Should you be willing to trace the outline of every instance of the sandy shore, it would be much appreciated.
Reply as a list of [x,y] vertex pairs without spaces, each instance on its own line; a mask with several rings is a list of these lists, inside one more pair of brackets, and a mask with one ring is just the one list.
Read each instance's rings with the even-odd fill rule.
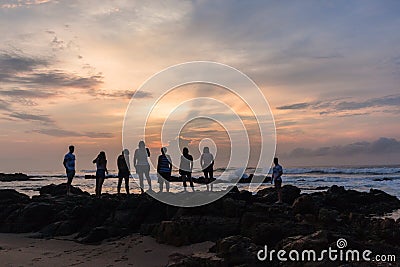
[[214,244],[211,242],[206,242],[180,247],[158,244],[153,238],[136,234],[114,241],[110,241],[104,242],[100,245],[85,245],[63,239],[48,239],[50,240],[30,238],[28,234],[0,234],[0,256],[1,266],[139,266],[144,266],[148,267],[157,266],[164,266],[168,263],[169,257],[172,253],[190,254],[198,252],[206,252]]

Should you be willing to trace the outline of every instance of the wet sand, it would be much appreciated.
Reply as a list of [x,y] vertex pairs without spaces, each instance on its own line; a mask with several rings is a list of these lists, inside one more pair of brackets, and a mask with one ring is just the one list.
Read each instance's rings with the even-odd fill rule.
[[67,240],[69,238],[47,239],[37,239],[28,237],[30,234],[2,234],[0,236],[0,266],[111,266],[145,266],[147,267],[166,266],[169,260],[169,256],[174,253],[179,253],[188,255],[193,253],[206,252],[214,244],[211,242],[206,242],[180,247],[174,247],[157,243],[153,238],[136,234],[114,241],[106,241],[99,245],[85,245]]

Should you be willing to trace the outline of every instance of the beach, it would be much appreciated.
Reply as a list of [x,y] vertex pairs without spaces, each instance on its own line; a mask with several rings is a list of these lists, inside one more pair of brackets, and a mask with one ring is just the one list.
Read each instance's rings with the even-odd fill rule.
[[207,252],[212,243],[206,242],[180,247],[176,247],[157,243],[154,238],[149,237],[136,234],[121,238],[117,240],[104,242],[100,245],[83,245],[70,240],[66,237],[54,239],[43,239],[31,238],[29,234],[0,234],[0,252],[1,266],[89,266],[146,266],[153,267],[166,266],[169,261],[169,256],[177,253],[187,255],[195,253]]

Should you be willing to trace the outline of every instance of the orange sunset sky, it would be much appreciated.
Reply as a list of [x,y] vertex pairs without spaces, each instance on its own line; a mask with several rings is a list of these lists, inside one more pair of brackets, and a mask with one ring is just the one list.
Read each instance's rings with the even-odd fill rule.
[[[76,145],[77,165],[78,170],[94,168],[91,162],[100,150],[106,151],[112,170],[122,147],[121,137],[124,115],[131,96],[149,77],[169,66],[189,61],[206,60],[227,64],[245,73],[257,84],[268,101],[276,122],[277,154],[284,166],[400,164],[400,16],[400,1],[148,1],[0,0],[0,172],[63,171],[62,159],[70,144]],[[187,98],[205,96],[215,98],[228,104],[243,118],[252,115],[247,106],[228,91],[211,85],[189,85],[178,88],[165,97],[150,121],[154,131],[164,122],[163,105],[172,105]],[[199,140],[212,137],[218,149],[217,166],[226,166],[229,152],[229,144],[225,131],[219,124],[200,119],[185,126],[179,137],[184,144],[189,146],[194,156],[198,156]],[[222,122],[228,119],[224,112],[213,106],[199,105],[191,107],[190,112],[199,115],[211,112],[218,115]],[[257,128],[249,119],[246,124],[252,143],[252,158],[257,152]],[[140,92],[134,101],[154,101],[152,90]],[[147,142],[155,157],[161,144],[150,139]],[[255,165],[251,157],[250,166]]]

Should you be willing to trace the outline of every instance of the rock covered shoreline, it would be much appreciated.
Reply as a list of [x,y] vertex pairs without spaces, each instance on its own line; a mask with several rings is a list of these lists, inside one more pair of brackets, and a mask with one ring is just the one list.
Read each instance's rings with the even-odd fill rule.
[[[209,253],[189,256],[172,254],[170,266],[227,266],[242,265],[249,266],[266,265],[258,261],[255,253],[266,244],[271,249],[314,249],[318,251],[334,245],[338,238],[346,238],[349,248],[360,249],[368,249],[378,254],[394,254],[400,260],[400,220],[374,218],[374,215],[380,215],[400,208],[400,200],[382,191],[372,189],[368,192],[359,192],[332,185],[327,191],[308,194],[300,194],[300,188],[288,185],[283,186],[283,205],[274,204],[277,195],[272,188],[260,190],[256,195],[233,188],[223,198],[204,206],[192,208],[181,208],[167,205],[156,200],[147,195],[113,195],[105,194],[99,199],[77,188],[72,189],[73,196],[65,197],[65,184],[41,187],[39,196],[29,197],[14,190],[0,190],[0,232],[15,233],[34,233],[35,237],[48,238],[60,236],[69,236],[75,241],[87,244],[95,244],[107,239],[117,238],[134,233],[153,236],[158,242],[176,246],[181,246],[206,241],[216,242]],[[205,192],[197,192],[193,194],[208,194]]]

